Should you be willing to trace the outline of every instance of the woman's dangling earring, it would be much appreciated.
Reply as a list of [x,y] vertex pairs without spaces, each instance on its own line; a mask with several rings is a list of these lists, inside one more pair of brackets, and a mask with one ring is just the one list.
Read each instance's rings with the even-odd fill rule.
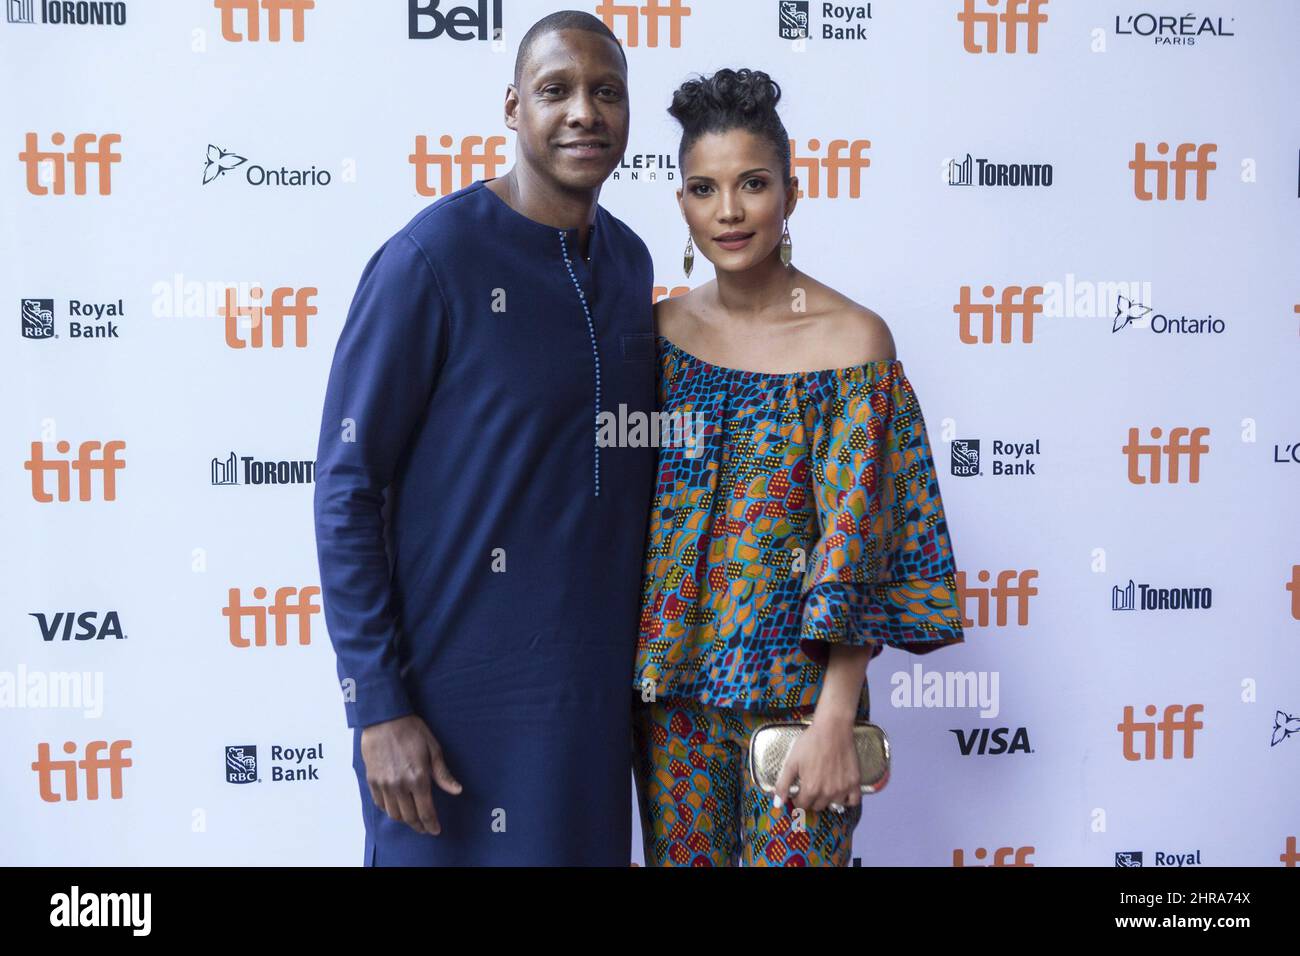
[[688,230],[688,241],[684,252],[683,265],[686,276],[689,277],[693,268],[694,252],[692,238]]
[[786,219],[783,236],[780,241],[780,260],[784,266],[789,267],[792,257],[792,244],[788,226],[788,219]]

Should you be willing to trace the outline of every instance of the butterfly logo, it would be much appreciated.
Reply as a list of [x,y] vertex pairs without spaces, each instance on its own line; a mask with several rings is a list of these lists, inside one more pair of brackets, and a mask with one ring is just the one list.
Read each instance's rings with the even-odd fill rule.
[[214,145],[208,144],[203,176],[203,184],[206,185],[226,172],[246,162],[246,158],[224,150]]
[[1138,320],[1142,319],[1152,312],[1152,309],[1135,302],[1121,295],[1119,296],[1112,328],[1112,332],[1116,332]]
[[1275,746],[1284,739],[1293,734],[1300,734],[1300,717],[1291,716],[1279,710],[1275,714],[1275,719],[1272,736],[1271,746]]

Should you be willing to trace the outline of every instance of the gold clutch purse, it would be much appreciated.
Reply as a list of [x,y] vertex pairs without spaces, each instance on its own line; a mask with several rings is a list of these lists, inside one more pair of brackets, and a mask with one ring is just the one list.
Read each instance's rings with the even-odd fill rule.
[[[786,757],[800,734],[811,724],[810,720],[767,723],[757,728],[751,736],[749,751],[749,765],[752,782],[764,793],[773,793]],[[888,781],[890,764],[890,751],[888,739],[881,727],[870,722],[857,721],[852,728],[861,772],[861,793],[875,793],[882,789]],[[797,792],[797,783],[791,786],[791,793]]]

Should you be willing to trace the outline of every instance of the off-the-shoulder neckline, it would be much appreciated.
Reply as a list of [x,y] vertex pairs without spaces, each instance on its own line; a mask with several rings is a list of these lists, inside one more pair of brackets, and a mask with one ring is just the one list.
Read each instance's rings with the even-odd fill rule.
[[768,378],[785,379],[832,375],[839,377],[859,371],[877,373],[895,369],[901,373],[902,369],[902,359],[882,359],[844,367],[790,372],[770,372],[740,369],[717,365],[692,354],[661,334],[656,333],[656,338],[684,357],[701,366],[718,372],[746,378]]

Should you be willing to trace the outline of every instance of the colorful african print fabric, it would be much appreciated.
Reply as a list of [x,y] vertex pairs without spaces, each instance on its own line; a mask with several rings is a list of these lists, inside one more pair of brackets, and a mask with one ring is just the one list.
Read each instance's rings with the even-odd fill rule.
[[638,706],[633,713],[634,763],[646,866],[705,866],[849,866],[853,832],[864,811],[861,804],[846,806],[844,812],[800,810],[792,804],[773,809],[772,798],[753,784],[748,771],[748,746],[751,733],[765,721],[811,719],[812,709],[772,712],[714,707],[687,699],[671,699]]
[[659,336],[659,410],[667,418],[697,422],[696,433],[659,448],[656,494],[650,513],[638,643],[633,682],[644,698],[688,697],[711,705],[771,709],[815,705],[832,643],[873,647],[873,657],[888,644],[919,655],[964,640],[956,587],[954,558],[922,410],[900,360],[884,360],[847,368],[783,374],[728,369],[707,363]]

